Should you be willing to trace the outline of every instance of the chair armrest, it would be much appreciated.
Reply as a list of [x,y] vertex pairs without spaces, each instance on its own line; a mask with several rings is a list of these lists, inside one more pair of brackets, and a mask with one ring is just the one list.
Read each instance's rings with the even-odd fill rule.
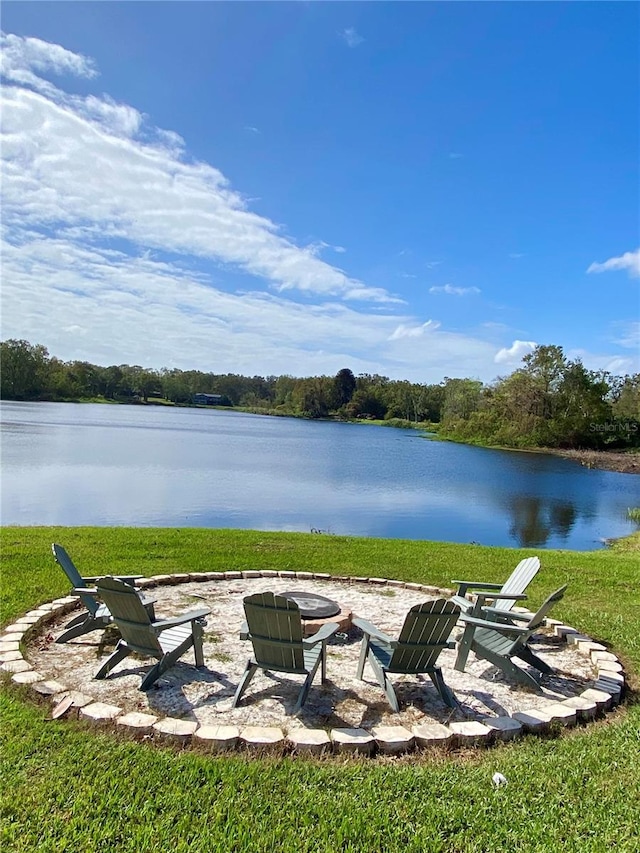
[[490,599],[495,601],[500,600],[513,600],[511,601],[526,600],[528,595],[521,593],[522,594],[495,593],[488,592],[488,593],[478,593],[478,599]]
[[[124,576],[112,575],[114,579],[122,581],[132,586],[135,585],[135,581],[145,577],[142,575],[128,575]],[[106,575],[99,575],[101,576],[89,577],[83,577],[83,581],[86,583],[95,583]]]
[[83,594],[87,595],[91,595],[97,598],[98,590],[94,587],[77,587],[73,588],[72,592],[78,595]]
[[456,580],[452,580],[451,583],[459,585],[458,595],[462,596],[466,595],[467,590],[475,588],[491,590],[492,589],[499,590],[502,588],[502,584],[488,583],[470,581]]
[[316,633],[309,637],[302,640],[304,649],[310,649],[318,643],[326,640],[338,631],[340,626],[336,623],[326,623],[319,628],[319,629]]
[[519,636],[526,634],[526,628],[499,622],[477,618],[473,616],[469,616],[461,613],[460,620],[463,624],[481,628],[485,628],[491,630],[504,634],[513,634]]
[[156,621],[152,623],[153,629],[160,632],[172,627],[175,627],[204,617],[211,613],[210,608],[204,608],[194,610],[173,618]]
[[248,624],[245,620],[241,625],[239,637],[242,640],[247,640],[250,638],[250,634]]
[[[484,610],[492,606],[493,605],[486,604],[487,598],[494,602],[501,600],[517,601],[526,599],[528,597],[523,594],[505,594],[479,593],[474,602],[470,611],[472,615],[479,615]],[[511,611],[502,611],[506,613]]]
[[359,617],[352,617],[352,624],[361,629],[365,635],[379,639],[387,643],[392,646],[397,642],[384,632],[368,621]]
[[533,613],[518,613],[511,611],[506,611],[488,606],[482,606],[481,611],[492,615],[496,617],[500,620],[504,620],[508,623],[510,621],[517,621],[525,623],[529,623],[532,619],[534,615]]

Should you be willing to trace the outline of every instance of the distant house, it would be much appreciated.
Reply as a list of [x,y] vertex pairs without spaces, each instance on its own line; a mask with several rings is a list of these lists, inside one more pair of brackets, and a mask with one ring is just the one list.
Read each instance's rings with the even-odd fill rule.
[[194,403],[208,405],[229,405],[226,396],[218,394],[196,393],[193,397]]

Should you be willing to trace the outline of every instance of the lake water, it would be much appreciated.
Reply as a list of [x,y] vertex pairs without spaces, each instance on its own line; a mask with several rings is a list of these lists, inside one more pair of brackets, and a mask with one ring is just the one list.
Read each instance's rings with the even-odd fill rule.
[[111,525],[237,528],[447,541],[495,545],[589,550],[602,546],[602,539],[630,534],[637,526],[626,518],[627,508],[640,505],[640,477],[587,469],[573,462],[549,455],[490,450],[427,440],[416,431],[355,424],[305,421],[212,410],[111,405],[2,402],[0,406],[2,463],[1,520],[3,525]]

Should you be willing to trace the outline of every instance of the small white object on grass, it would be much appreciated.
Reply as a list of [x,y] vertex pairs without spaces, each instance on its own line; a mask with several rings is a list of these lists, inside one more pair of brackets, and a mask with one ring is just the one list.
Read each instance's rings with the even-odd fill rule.
[[492,780],[495,786],[499,787],[507,784],[507,779],[501,772],[497,772],[493,774]]

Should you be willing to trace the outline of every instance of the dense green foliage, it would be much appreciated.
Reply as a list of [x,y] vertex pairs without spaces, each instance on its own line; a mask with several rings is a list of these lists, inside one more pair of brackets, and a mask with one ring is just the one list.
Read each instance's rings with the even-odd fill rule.
[[559,346],[540,346],[523,358],[523,367],[486,389],[468,380],[455,380],[446,390],[442,431],[445,435],[461,440],[513,447],[609,448],[640,447],[640,375],[621,377],[586,370],[581,361],[568,361]]
[[224,403],[263,413],[319,418],[373,419],[395,424],[420,424],[439,431],[442,437],[483,444],[515,447],[584,448],[607,449],[640,447],[640,374],[622,377],[586,370],[580,361],[568,361],[559,346],[540,346],[523,359],[523,367],[487,386],[475,379],[446,378],[439,384],[418,384],[365,373],[356,377],[345,367],[333,377],[246,376],[165,369],[158,371],[130,365],[102,367],[83,362],[63,362],[49,355],[45,347],[24,341],[8,340],[0,343],[1,372],[0,397],[15,400],[64,400],[97,399],[126,402],[193,404],[195,394],[220,394]]
[[[66,721],[47,722],[47,707],[32,704],[14,686],[0,690],[1,742],[0,845],[17,853],[102,849],[141,853],[168,850],[193,853],[342,851],[346,853],[500,851],[636,851],[640,815],[640,706],[632,703],[601,722],[545,739],[530,737],[483,751],[414,754],[407,757],[371,760],[228,756],[218,757],[131,742]],[[50,541],[64,543],[85,574],[106,572],[155,574],[162,572],[260,568],[312,570],[362,576],[373,574],[444,585],[460,575],[501,581],[526,551],[435,543],[260,532],[164,529],[6,528],[0,532],[3,559],[2,622],[67,591],[66,580],[49,553]],[[638,598],[638,553],[626,552],[622,542],[616,549],[583,554],[558,551],[542,552],[542,568],[529,590],[534,602],[562,583],[570,584],[558,614],[611,646],[627,665],[633,686],[640,668],[640,640],[637,629]],[[497,789],[490,782],[494,771],[504,773],[510,784]]]

